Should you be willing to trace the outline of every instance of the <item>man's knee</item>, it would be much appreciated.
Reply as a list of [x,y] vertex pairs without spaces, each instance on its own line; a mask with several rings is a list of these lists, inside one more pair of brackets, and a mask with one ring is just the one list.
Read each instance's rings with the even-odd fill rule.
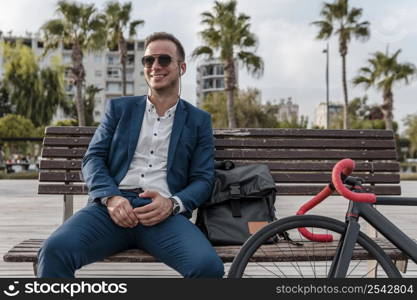
[[223,263],[217,254],[213,253],[215,254],[203,255],[199,259],[195,260],[187,273],[183,275],[186,277],[199,278],[222,278],[224,274],[224,267]]
[[70,263],[74,264],[73,259],[78,254],[82,251],[80,243],[78,243],[74,240],[59,236],[52,236],[45,241],[38,253],[38,261],[42,262],[48,262],[48,261],[56,263],[63,262]]

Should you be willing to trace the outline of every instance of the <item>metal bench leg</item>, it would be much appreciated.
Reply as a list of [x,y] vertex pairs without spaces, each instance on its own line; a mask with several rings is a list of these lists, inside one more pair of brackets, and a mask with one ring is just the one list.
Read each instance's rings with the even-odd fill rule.
[[63,222],[64,222],[70,217],[73,215],[73,195],[64,195],[63,216]]
[[397,260],[394,262],[399,271],[403,273],[406,273],[408,265],[408,259],[403,259],[405,260]]
[[37,277],[37,261],[33,262],[33,268],[35,277]]

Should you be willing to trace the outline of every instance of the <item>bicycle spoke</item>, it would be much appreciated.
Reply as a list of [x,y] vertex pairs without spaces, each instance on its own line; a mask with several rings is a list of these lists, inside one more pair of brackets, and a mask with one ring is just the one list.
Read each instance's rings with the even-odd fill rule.
[[[345,223],[330,218],[315,216],[294,216],[272,223],[258,236],[254,235],[242,249],[242,255],[239,260],[239,254],[229,272],[229,276],[234,278],[239,277],[296,277],[303,278],[308,277],[321,278],[329,276],[330,266],[335,256],[345,229]],[[388,259],[384,258],[383,250],[370,240],[362,233],[356,242],[352,258],[349,264],[346,277],[367,277],[378,269],[378,276],[388,276],[387,269],[391,276],[396,270],[389,266]],[[303,227],[307,229],[313,234],[329,234],[333,236],[333,241],[324,243],[307,241],[297,229]],[[272,239],[283,232],[287,232],[291,239],[290,241],[281,239],[270,243]],[[382,268],[372,266],[366,267],[370,260],[376,260]],[[247,255],[246,251],[250,251],[251,255]],[[266,262],[261,260],[266,257]]]

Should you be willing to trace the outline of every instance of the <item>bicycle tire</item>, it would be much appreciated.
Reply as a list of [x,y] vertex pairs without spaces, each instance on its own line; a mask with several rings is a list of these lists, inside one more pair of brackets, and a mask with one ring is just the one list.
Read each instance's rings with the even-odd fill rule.
[[[321,216],[309,215],[302,215],[288,217],[275,221],[267,225],[248,239],[242,247],[233,261],[228,273],[228,278],[255,277],[327,277],[331,262],[335,252],[335,246],[329,247],[329,252],[323,257],[323,248],[329,245],[320,245],[321,253],[314,253],[314,245],[319,245],[307,241],[299,234],[295,237],[298,228],[304,227],[309,228],[310,232],[314,228],[323,233],[323,230],[341,236],[345,230],[345,223],[331,218]],[[372,256],[372,260],[368,258],[358,261],[364,263],[368,266],[369,261],[376,261],[380,267],[379,274],[382,277],[397,278],[402,276],[388,255],[371,239],[361,231],[357,239],[356,252],[360,254],[364,253],[365,257]],[[369,277],[370,272],[362,271],[365,266],[357,264],[350,267],[346,277]],[[282,240],[269,245],[265,242],[270,241],[280,233],[287,231],[294,242],[303,243],[303,246],[297,246]],[[257,262],[257,251],[271,251],[275,261]],[[279,261],[280,251],[281,251],[286,260]],[[304,260],[299,262],[295,260],[300,258],[300,253],[304,256]],[[293,256],[288,262],[288,255],[290,251]],[[253,270],[260,271],[260,275],[255,275]],[[304,247],[304,251],[297,248],[295,247]],[[304,269],[312,269],[304,273]],[[353,260],[350,263],[358,263]],[[322,271],[323,275],[317,273]],[[283,246],[281,250],[277,248]],[[325,267],[322,265],[326,263]]]

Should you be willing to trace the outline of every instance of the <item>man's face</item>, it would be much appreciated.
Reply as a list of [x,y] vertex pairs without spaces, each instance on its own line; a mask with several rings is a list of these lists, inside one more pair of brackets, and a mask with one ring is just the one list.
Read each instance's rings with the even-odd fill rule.
[[180,76],[181,66],[185,72],[185,62],[178,62],[180,59],[177,52],[176,45],[172,42],[168,40],[157,40],[150,43],[146,49],[144,56],[150,56],[157,57],[161,55],[168,55],[172,58],[171,63],[167,66],[161,66],[156,58],[151,66],[144,65],[144,72],[145,78],[152,89],[159,91],[167,90],[172,89],[177,93],[178,85],[178,80]]

